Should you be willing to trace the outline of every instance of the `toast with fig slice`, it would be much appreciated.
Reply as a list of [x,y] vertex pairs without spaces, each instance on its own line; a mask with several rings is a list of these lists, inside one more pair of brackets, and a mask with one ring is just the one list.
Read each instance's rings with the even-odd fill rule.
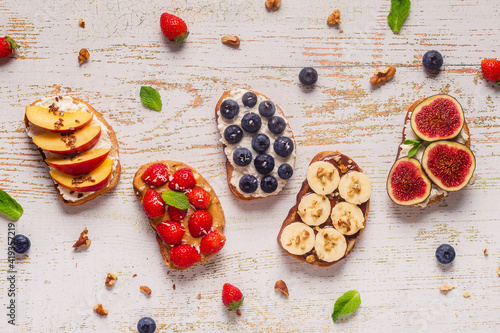
[[295,258],[312,265],[322,267],[330,266],[347,257],[365,228],[368,215],[370,198],[372,189],[370,179],[364,174],[362,169],[349,157],[337,151],[324,151],[316,155],[312,160],[308,168],[306,177],[296,198],[296,203],[290,210],[282,225],[277,238],[278,243],[285,252]]
[[121,169],[118,142],[114,131],[101,114],[88,103],[80,99],[69,96],[52,96],[39,99],[27,107],[24,120],[27,135],[32,139],[49,168],[49,173],[52,178],[59,197],[64,204],[73,206],[83,204],[116,187],[120,178]]
[[134,192],[149,220],[150,225],[156,232],[156,238],[164,261],[171,269],[183,270],[200,263],[205,262],[211,258],[223,248],[226,239],[223,233],[225,224],[224,213],[220,201],[210,184],[194,169],[183,163],[174,161],[165,160],[142,165],[137,171],[133,180],[133,186]]
[[451,192],[458,191],[470,182],[475,168],[475,158],[470,148],[471,142],[469,129],[461,106],[457,100],[449,95],[440,94],[416,101],[411,105],[405,117],[402,141],[398,147],[396,160],[389,173],[387,181],[387,192],[392,201],[399,205],[424,207],[437,202]]

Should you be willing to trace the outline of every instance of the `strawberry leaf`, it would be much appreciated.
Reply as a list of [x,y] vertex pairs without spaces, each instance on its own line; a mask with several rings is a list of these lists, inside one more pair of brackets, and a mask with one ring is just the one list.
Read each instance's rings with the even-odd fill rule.
[[181,192],[173,191],[167,191],[161,193],[161,196],[165,204],[169,205],[181,210],[188,209],[190,206],[189,200],[185,194]]
[[147,86],[141,86],[140,93],[140,97],[142,102],[145,106],[150,108],[156,111],[160,111],[162,108],[162,104],[161,97],[158,91],[151,87]]
[[391,7],[390,12],[387,18],[388,23],[394,33],[398,33],[401,29],[402,25],[408,14],[411,6],[411,0],[391,0]]
[[179,43],[183,42],[189,35],[189,32],[188,31],[184,31],[186,32],[182,35],[178,35],[175,40],[174,40],[171,42]]
[[242,304],[244,299],[243,295],[240,300],[236,301],[233,301],[227,305],[227,309],[228,311],[232,311],[237,310]]
[[12,219],[17,220],[20,218],[23,213],[23,209],[19,203],[3,190],[0,190],[0,211],[5,214],[11,217]]
[[339,316],[348,314],[354,312],[359,306],[361,303],[360,293],[355,290],[350,290],[345,293],[340,297],[336,301],[334,307],[334,311],[332,315],[333,322],[335,323]]

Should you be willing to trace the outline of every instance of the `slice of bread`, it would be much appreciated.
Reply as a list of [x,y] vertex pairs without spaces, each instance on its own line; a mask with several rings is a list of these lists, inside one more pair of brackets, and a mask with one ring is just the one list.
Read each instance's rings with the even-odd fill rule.
[[[102,115],[86,102],[77,98],[69,96],[54,96],[36,100],[31,106],[39,105],[48,107],[53,101],[57,106],[59,102],[65,101],[67,103],[71,102],[78,108],[78,104],[86,106],[86,110],[94,115],[94,119],[91,124],[99,124],[101,127],[101,136],[98,142],[94,148],[103,144],[106,139],[106,145],[109,145],[111,149],[108,155],[113,161],[113,167],[112,172],[106,187],[98,191],[90,192],[79,192],[69,191],[56,183],[54,185],[58,195],[62,202],[67,205],[74,206],[83,204],[94,199],[100,195],[111,190],[116,187],[120,178],[121,168],[119,157],[119,148],[115,133],[112,128],[107,122]],[[41,128],[29,122],[26,115],[24,120],[28,136],[32,138],[34,133],[42,134],[50,131]],[[58,156],[52,153],[37,147],[41,154],[44,160],[52,156]],[[62,107],[61,111],[65,111]]]

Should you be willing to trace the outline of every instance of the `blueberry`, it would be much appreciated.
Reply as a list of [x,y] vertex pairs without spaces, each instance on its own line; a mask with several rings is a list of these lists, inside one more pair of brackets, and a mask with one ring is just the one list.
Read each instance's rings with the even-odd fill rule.
[[271,155],[263,153],[258,155],[257,155],[254,161],[254,165],[257,171],[262,174],[267,174],[271,172],[274,168],[275,164],[274,158]]
[[138,328],[139,333],[151,333],[155,332],[156,328],[156,324],[154,320],[152,318],[148,317],[144,317],[140,319],[137,325],[137,330]]
[[241,121],[241,125],[243,129],[244,130],[249,133],[256,133],[261,127],[261,119],[259,115],[255,113],[251,112],[244,115]]
[[271,132],[275,134],[279,134],[283,132],[284,131],[286,127],[286,123],[284,119],[280,117],[276,116],[271,117],[268,122],[268,127]]
[[262,102],[259,105],[259,113],[264,117],[269,117],[273,116],[276,110],[276,108],[274,104],[270,101],[267,100]]
[[233,160],[237,166],[245,166],[249,164],[252,160],[252,154],[249,149],[241,147],[235,150],[233,154]]
[[257,189],[258,185],[258,181],[255,176],[249,175],[245,175],[240,179],[239,183],[239,187],[243,192],[247,193],[251,193],[253,192]]
[[241,140],[243,136],[243,132],[241,128],[239,126],[235,125],[229,125],[224,131],[224,137],[226,141],[233,144],[237,143]]
[[229,99],[225,99],[221,104],[220,108],[220,112],[223,117],[227,119],[233,119],[239,112],[239,106],[237,102],[233,100]]
[[448,264],[452,262],[454,260],[455,256],[455,251],[453,247],[447,244],[441,244],[437,249],[435,254],[438,261],[443,264]]
[[282,157],[286,157],[290,155],[293,152],[294,146],[293,140],[287,137],[283,136],[281,136],[276,139],[274,143],[274,150],[276,154]]
[[263,177],[261,181],[261,189],[266,193],[270,193],[274,192],[277,188],[278,184],[278,182],[275,177],[268,175],[264,177]]
[[244,105],[251,108],[252,107],[256,105],[257,101],[257,97],[255,93],[251,92],[247,92],[243,95],[242,100],[243,105]]
[[432,50],[425,53],[422,59],[423,66],[427,69],[432,70],[436,70],[440,69],[443,64],[443,57],[438,51]]
[[252,147],[256,152],[260,153],[264,152],[268,149],[270,145],[270,141],[269,137],[265,134],[256,134],[252,139]]
[[293,167],[286,163],[283,164],[282,163],[278,169],[278,174],[281,179],[289,179],[293,174]]
[[18,234],[13,237],[10,245],[15,252],[19,254],[23,254],[29,250],[31,245],[29,238],[21,234]]
[[318,76],[317,72],[314,68],[310,67],[305,67],[300,71],[299,75],[299,79],[302,84],[308,86],[315,84],[317,82]]

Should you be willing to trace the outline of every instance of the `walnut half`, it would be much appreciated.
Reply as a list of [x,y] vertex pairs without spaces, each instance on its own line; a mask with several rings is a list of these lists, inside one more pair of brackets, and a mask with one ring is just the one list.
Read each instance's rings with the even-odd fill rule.
[[105,285],[109,287],[110,287],[114,285],[117,279],[117,274],[113,273],[108,273],[105,281]]
[[103,316],[107,316],[108,314],[108,310],[105,309],[101,303],[100,303],[95,306],[94,307],[93,309],[98,315]]
[[265,5],[266,9],[275,11],[279,8],[281,4],[281,0],[267,0],[265,3]]
[[81,233],[79,238],[75,243],[73,246],[74,248],[85,247],[89,247],[91,243],[91,240],[87,237],[88,230],[86,227]]
[[88,50],[84,48],[82,48],[79,53],[78,60],[80,65],[84,62],[88,60],[90,58],[90,54]]
[[370,83],[375,86],[384,84],[386,82],[394,76],[396,72],[396,68],[392,65],[387,67],[382,70],[377,70],[374,75],[370,78]]
[[342,20],[340,18],[340,11],[339,9],[335,9],[332,14],[328,17],[327,22],[328,25],[332,25],[341,24],[342,22]]

